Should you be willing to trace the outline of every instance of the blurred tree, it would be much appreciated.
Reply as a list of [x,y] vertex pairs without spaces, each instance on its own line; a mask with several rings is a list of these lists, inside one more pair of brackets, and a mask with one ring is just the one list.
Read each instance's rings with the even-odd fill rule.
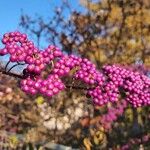
[[124,63],[129,64],[134,63],[140,60],[146,65],[150,65],[150,47],[149,43],[150,37],[149,39],[150,25],[150,2],[146,0],[120,0],[122,1],[114,0],[103,0],[96,3],[84,0],[81,0],[81,4],[85,6],[88,10],[88,14],[72,14],[72,20],[76,27],[76,32],[83,38],[83,42],[80,42],[79,49],[81,53],[86,55],[92,59],[92,56],[99,64],[104,63]]
[[[61,48],[69,53],[75,52],[76,53],[80,53],[82,56],[87,57],[96,62],[98,66],[105,63],[122,63],[128,64],[135,63],[140,61],[146,65],[150,66],[150,45],[149,43],[150,39],[149,35],[150,29],[150,2],[147,0],[126,0],[122,1],[114,0],[103,0],[96,3],[89,1],[85,0],[81,0],[81,4],[87,9],[87,13],[80,13],[72,9],[67,1],[63,1],[63,5],[55,10],[55,16],[48,21],[46,21],[41,17],[33,19],[26,15],[22,15],[20,25],[28,31],[31,31],[32,34],[37,36],[37,42],[39,46],[41,36],[44,35],[48,42],[55,44],[59,44]],[[63,13],[67,8],[71,14],[69,19],[65,18]]]

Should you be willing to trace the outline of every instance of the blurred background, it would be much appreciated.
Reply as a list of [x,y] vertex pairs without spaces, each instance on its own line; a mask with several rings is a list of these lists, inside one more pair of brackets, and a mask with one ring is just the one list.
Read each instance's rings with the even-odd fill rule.
[[[5,0],[0,0],[0,39],[7,32],[18,30],[27,34],[32,41],[42,50],[51,44],[60,47],[64,53],[73,54],[90,59],[99,69],[105,64],[116,64],[129,65],[148,76],[150,75],[150,0],[42,0],[15,0],[11,1]],[[94,106],[91,99],[85,96],[84,91],[68,89],[51,99],[39,96],[33,96],[25,95],[19,88],[18,79],[5,76],[0,73],[0,140],[1,149],[8,147],[19,149],[27,147],[33,148],[33,146],[42,147],[55,147],[60,146],[60,150],[66,148],[62,146],[80,149],[93,150],[107,149],[120,150],[150,150],[150,107],[140,107],[136,109],[120,100],[116,103],[107,105],[102,107]],[[1,67],[5,66],[8,60],[8,57],[0,57]],[[18,66],[11,70],[20,74],[24,66]],[[4,47],[1,42],[0,47]],[[14,64],[9,64],[9,68]]]

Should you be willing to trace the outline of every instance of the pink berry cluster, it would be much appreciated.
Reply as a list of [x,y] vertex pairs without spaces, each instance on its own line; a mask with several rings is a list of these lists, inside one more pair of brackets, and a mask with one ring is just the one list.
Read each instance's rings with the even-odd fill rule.
[[60,77],[68,75],[70,71],[74,68],[78,66],[80,66],[80,64],[82,61],[82,59],[73,55],[67,56],[68,55],[63,55],[65,56],[61,57],[61,59],[56,62],[54,66],[53,72],[54,74],[58,74]]
[[42,79],[39,77],[33,79],[29,77],[25,79],[24,78],[21,82],[21,89],[27,93],[34,94],[40,93],[46,96],[51,97],[54,95],[58,94],[59,92],[59,91],[63,90],[65,86],[64,85],[62,81],[61,80],[58,75],[54,74],[56,75],[49,75],[47,79]]
[[1,55],[10,54],[10,61],[13,62],[25,61],[25,59],[28,54],[29,52],[29,54],[33,53],[33,49],[34,45],[33,43],[27,40],[27,38],[26,34],[22,34],[19,32],[10,32],[12,33],[8,33],[4,34],[2,41],[4,45],[5,43],[5,48],[3,48],[0,52]]
[[39,74],[45,69],[46,65],[50,64],[51,61],[55,59],[54,58],[58,57],[62,55],[61,51],[56,47],[52,46],[49,46],[48,48],[43,51],[41,51],[36,48],[33,49],[34,54],[33,52],[32,54],[27,56],[25,62],[30,65],[27,66],[27,70],[30,72],[34,73]]
[[[97,69],[95,65],[86,58],[82,58],[72,55],[63,54],[60,49],[54,46],[49,45],[47,49],[41,50],[34,46],[32,42],[28,40],[26,35],[17,31],[15,32],[6,33],[3,38],[2,41],[5,46],[4,48],[0,50],[0,55],[4,55],[9,54],[11,62],[23,62],[27,64],[26,68],[23,72],[25,78],[21,82],[21,86],[22,90],[28,93],[33,94],[40,93],[43,95],[51,97],[61,91],[66,87],[62,81],[64,77],[70,77],[71,74],[73,79],[80,80],[86,87],[88,95],[92,97],[95,103],[99,105],[103,105],[109,102],[114,102],[118,101],[122,97],[132,104],[136,107],[150,104],[150,79],[142,73],[139,73],[128,68],[122,67],[115,65],[107,65],[103,67],[101,71]],[[45,69],[50,63],[53,63],[51,70],[47,79],[42,79],[42,73]]]
[[95,103],[98,105],[103,105],[109,102],[114,102],[118,101],[120,95],[119,94],[119,88],[118,90],[117,86],[115,86],[113,82],[109,82],[107,83],[103,83],[103,85],[102,86],[98,86],[95,88],[88,91],[88,94],[93,98]]
[[97,70],[95,65],[87,59],[82,59],[80,62],[79,68],[77,72],[76,72],[74,76],[76,77],[74,78],[81,80],[85,83],[91,85],[97,85],[101,86],[105,80],[105,79],[104,75]]
[[125,101],[121,101],[123,102],[117,102],[117,103],[116,107],[112,107],[108,108],[108,110],[107,114],[102,115],[101,120],[100,118],[100,122],[105,129],[106,130],[112,129],[111,128],[111,126],[113,122],[117,120],[117,118],[123,114],[124,110],[127,106],[127,102]]
[[104,71],[107,75],[109,78],[110,82],[113,82],[114,86],[123,89],[126,95],[126,100],[132,104],[132,105],[136,107],[144,105],[149,105],[150,103],[150,79],[146,76],[143,74],[136,72],[132,71],[131,69],[114,65],[110,66],[109,67],[108,65],[103,67]]
[[36,47],[34,46],[33,42],[29,41],[27,38],[26,34],[21,34],[21,33],[17,31],[15,32],[6,33],[3,37],[2,41],[5,46],[1,51],[0,49],[0,55],[4,55],[9,54],[10,56],[10,61],[13,62],[25,62],[27,65],[27,70],[32,73],[39,74],[45,69],[46,65],[50,63],[55,57],[57,57],[61,56],[62,53],[61,52],[58,48],[53,46],[49,46],[48,48],[43,51],[41,51]]

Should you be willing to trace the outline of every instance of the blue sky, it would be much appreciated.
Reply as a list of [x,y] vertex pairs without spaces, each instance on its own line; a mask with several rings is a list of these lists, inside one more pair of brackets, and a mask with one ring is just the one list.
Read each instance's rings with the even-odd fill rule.
[[[35,14],[37,14],[46,18],[49,16],[50,16],[54,15],[53,11],[56,6],[60,7],[62,0],[0,0],[0,39],[4,33],[16,30],[20,29],[19,28],[18,25],[20,16],[22,10],[24,14],[28,14],[29,16],[33,16],[34,18]],[[67,0],[70,2],[74,9],[81,10],[83,9],[79,6],[79,0]]]

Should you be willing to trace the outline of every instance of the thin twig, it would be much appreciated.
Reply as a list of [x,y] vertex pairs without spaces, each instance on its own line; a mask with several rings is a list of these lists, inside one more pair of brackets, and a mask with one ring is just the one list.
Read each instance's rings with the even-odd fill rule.
[[18,63],[14,65],[6,72],[9,72],[15,67],[19,65],[25,65],[25,63],[21,64],[22,63]]
[[93,89],[93,87],[86,87],[80,86],[70,85],[66,85],[66,89],[67,88],[71,89],[69,88],[73,89],[82,90],[86,90]]
[[22,79],[23,79],[25,78],[21,75],[10,72],[8,72],[4,70],[0,70],[1,73],[7,75],[17,78]]
[[[4,70],[0,70],[1,73],[7,75],[17,78],[21,79],[25,79],[26,78],[22,75],[17,74],[10,72],[8,72]],[[69,84],[65,86],[67,87],[65,88],[69,88],[70,90],[70,88],[79,90],[83,89],[81,90],[86,90],[93,89],[93,87],[89,87],[77,86]]]
[[8,66],[10,62],[11,61],[8,61],[5,67],[5,71],[6,71]]

